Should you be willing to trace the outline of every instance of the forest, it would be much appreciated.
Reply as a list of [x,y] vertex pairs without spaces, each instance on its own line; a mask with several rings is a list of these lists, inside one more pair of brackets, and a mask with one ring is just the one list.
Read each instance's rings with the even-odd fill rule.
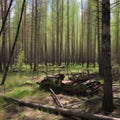
[[0,103],[0,116],[1,120],[120,120],[120,56],[119,52],[120,48],[120,5],[120,0],[0,0]]

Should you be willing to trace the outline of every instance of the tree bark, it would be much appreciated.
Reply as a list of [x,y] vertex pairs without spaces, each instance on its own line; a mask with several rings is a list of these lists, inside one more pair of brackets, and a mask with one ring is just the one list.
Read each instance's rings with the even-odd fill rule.
[[84,34],[84,11],[83,4],[83,0],[81,0],[81,49],[80,54],[81,52],[80,57],[81,55],[81,60],[80,60],[83,67],[84,62],[83,57],[83,48]]
[[60,35],[60,43],[59,56],[59,65],[60,67],[62,61],[62,57],[63,53],[62,55],[63,51],[63,37],[64,31],[63,33],[64,28],[63,30],[64,25],[63,27],[64,19],[64,0],[60,1],[62,2],[61,5],[61,20],[60,18],[61,21],[60,26],[61,24]]
[[47,0],[43,1],[45,2],[45,15],[44,22],[45,26],[44,33],[45,37],[44,42],[45,47],[44,45],[45,55],[45,65],[47,66],[48,57],[46,56],[48,56],[47,47]]
[[51,17],[52,23],[52,59],[51,57],[52,65],[56,64],[55,63],[55,30],[54,17],[54,0],[52,0],[52,13]]
[[34,0],[32,0],[32,12],[31,25],[31,35],[30,48],[30,66],[32,70],[33,57],[33,48],[34,34]]
[[[11,29],[10,31],[11,25],[11,12],[9,12],[9,23],[8,27],[9,31],[8,35],[9,43],[9,56],[10,58],[11,45]],[[10,68],[12,68],[12,62],[11,60]]]
[[91,47],[90,49],[91,36],[90,31],[91,33],[91,24],[90,26],[91,22],[90,24],[91,20],[91,8],[90,1],[88,1],[87,15],[87,68],[89,68],[90,62],[90,55]]
[[[119,49],[120,48],[119,45],[119,37],[120,39],[119,34],[119,30],[120,32],[119,27],[120,25],[119,20],[120,16],[119,13],[120,15],[120,10],[119,6],[117,6],[116,17],[115,15],[116,19],[116,36],[115,34],[116,38],[115,36],[116,40],[116,47],[115,45],[116,51],[116,63],[119,64],[120,64],[120,60]],[[120,2],[117,0],[116,0],[116,2]]]
[[113,100],[112,85],[112,80],[111,65],[111,44],[110,29],[110,0],[102,0],[102,63],[104,83],[103,97],[103,101],[102,106],[103,110],[107,111],[108,112],[112,112],[113,110]]
[[96,29],[97,29],[95,24],[95,28],[94,31],[95,29],[94,36],[94,45],[93,43],[94,47],[93,55],[93,59],[94,69],[96,66]]
[[97,0],[97,33],[98,47],[98,59],[99,69],[99,73],[102,77],[102,69],[101,66],[102,68],[101,63],[101,47],[100,34],[100,9],[99,0]]
[[67,0],[67,35],[66,48],[66,62],[68,66],[69,64],[70,55],[69,57],[70,53],[70,46],[69,43],[70,45],[70,41],[69,38],[70,40],[69,33],[69,2],[71,1]]
[[33,71],[36,71],[37,69],[37,52],[36,54],[37,50],[37,47],[36,49],[37,43],[37,38],[38,36],[37,37],[38,33],[37,35],[38,29],[37,23],[38,25],[37,21],[38,23],[37,19],[38,21],[37,17],[38,19],[38,8],[37,4],[38,4],[37,0],[35,2],[35,30],[34,43],[34,67]]
[[59,18],[60,20],[60,11],[59,7],[60,1],[58,0],[56,2],[56,15],[57,13],[56,18],[56,64],[59,65],[59,58],[60,54],[59,56],[60,50],[59,52],[60,48],[59,50],[60,46],[60,43],[59,45],[60,42],[60,38],[59,40],[60,36],[59,38],[60,32],[59,33],[60,29],[59,28],[60,22]]
[[24,10],[24,14],[23,27],[22,25],[23,29],[23,47],[25,59],[24,63],[25,62],[26,65],[27,61],[27,53],[28,55],[27,50],[27,43],[28,45],[27,38],[27,30],[28,32],[27,27],[27,21],[26,17],[27,7],[27,3],[25,2]]

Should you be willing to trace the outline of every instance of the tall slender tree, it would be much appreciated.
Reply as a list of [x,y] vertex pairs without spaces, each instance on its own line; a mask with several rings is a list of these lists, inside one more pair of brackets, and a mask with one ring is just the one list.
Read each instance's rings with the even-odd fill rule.
[[34,8],[35,10],[34,5],[34,0],[32,0],[32,11],[31,24],[31,36],[30,49],[30,65],[32,70],[33,57],[33,48],[34,34],[34,16],[35,12]]
[[81,48],[80,46],[81,50],[80,52],[81,56],[80,54],[81,58],[81,63],[83,67],[84,62],[83,55],[83,48],[84,34],[84,11],[83,4],[83,0],[81,0]]
[[66,48],[66,64],[69,65],[70,53],[70,43],[69,30],[69,10],[70,2],[71,1],[67,0],[67,35]]
[[108,112],[112,112],[113,110],[113,100],[112,85],[112,81],[111,66],[111,44],[110,29],[110,0],[102,0],[102,65],[104,66],[102,66],[104,81],[103,99],[103,105],[102,103],[103,110],[107,111]]
[[72,12],[72,23],[71,28],[72,26],[71,30],[72,32],[71,35],[72,33],[71,38],[71,60],[74,64],[75,62],[75,5],[74,1],[72,1],[73,3],[72,2],[73,7]]
[[61,7],[59,8],[61,8],[60,21],[60,41],[59,54],[59,65],[61,65],[62,56],[63,50],[63,33],[64,35],[63,30],[64,16],[64,0],[61,0]]
[[98,47],[98,61],[97,59],[99,66],[99,74],[102,75],[102,71],[101,68],[102,70],[101,66],[102,68],[101,63],[101,46],[100,33],[100,5],[99,0],[97,0],[97,18],[96,16],[97,20],[97,33]]
[[45,2],[45,9],[44,7],[45,11],[45,14],[44,21],[45,19],[44,24],[45,24],[44,27],[45,25],[44,34],[45,35],[44,38],[45,36],[44,43],[45,47],[44,45],[45,48],[44,51],[45,49],[45,65],[47,66],[48,57],[47,56],[47,0],[43,1]]
[[60,57],[59,52],[59,45],[60,47],[59,43],[60,39],[58,38],[60,38],[59,35],[60,27],[59,29],[60,19],[60,11],[59,7],[60,1],[58,0],[56,0],[56,15],[57,13],[56,18],[56,63],[59,64],[59,55]]
[[53,66],[55,63],[55,26],[54,21],[55,23],[54,18],[55,18],[54,15],[55,14],[54,11],[54,0],[52,0],[52,6],[51,4],[52,8],[52,13],[51,17],[52,23],[51,22],[52,30],[52,61],[51,59]]
[[90,36],[91,28],[91,3],[90,5],[91,1],[88,1],[88,5],[87,14],[87,68],[89,68],[90,60],[90,48],[91,36],[90,38],[91,34]]
[[37,27],[38,23],[38,20],[37,22],[38,18],[38,0],[36,0],[35,3],[35,30],[34,43],[34,67],[33,71],[36,71],[37,69],[37,47],[36,49],[37,43],[37,39],[38,35],[37,37],[38,33],[37,35],[38,29],[38,25]]
[[22,25],[23,29],[22,27],[23,31],[23,48],[25,56],[26,60],[25,58],[25,64],[27,61],[27,20],[26,16],[27,12],[26,14],[27,10],[27,3],[25,1],[25,7],[24,5],[25,9],[24,7],[24,13],[23,26]]

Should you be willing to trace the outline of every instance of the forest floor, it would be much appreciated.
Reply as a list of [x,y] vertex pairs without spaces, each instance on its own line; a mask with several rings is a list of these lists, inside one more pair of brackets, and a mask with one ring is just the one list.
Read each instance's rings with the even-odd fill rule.
[[[21,77],[21,74],[18,80],[17,79],[16,86],[14,87],[10,87],[14,84],[13,83],[8,87],[0,87],[0,94],[8,96],[14,98],[30,101],[36,103],[42,104],[43,105],[56,106],[51,96],[50,92],[46,92],[38,87],[40,86],[35,83],[35,82],[40,79],[42,79],[37,76],[31,77],[27,76]],[[17,104],[9,103],[6,102],[1,99],[0,100],[1,104],[0,105],[0,119],[3,120],[73,120],[70,118],[64,117],[60,115],[51,114],[48,112],[44,112],[37,109],[27,108],[29,107],[18,106]],[[101,110],[102,96],[102,92],[99,92],[94,95],[82,96],[73,95],[69,95],[61,93],[57,94],[58,97],[60,101],[66,109],[67,108],[79,109],[82,111],[88,112],[90,113],[103,114],[103,111]],[[120,85],[118,81],[115,81],[113,85],[114,104],[115,107],[114,110],[109,116],[112,116],[120,118]],[[29,84],[28,80],[33,82]],[[16,77],[14,77],[14,81],[15,79],[16,81]],[[22,84],[17,84],[20,82]],[[22,82],[19,81],[22,79]],[[13,77],[11,78],[12,80],[13,78]]]

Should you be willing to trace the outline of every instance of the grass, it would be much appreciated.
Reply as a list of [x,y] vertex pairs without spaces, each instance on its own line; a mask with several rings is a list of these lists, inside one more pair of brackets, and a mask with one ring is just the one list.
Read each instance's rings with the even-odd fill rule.
[[3,106],[5,102],[4,101],[1,97],[0,99],[0,110],[3,110],[2,106]]
[[24,87],[23,89],[23,87],[19,88],[20,87],[16,88],[18,87],[12,88],[14,89],[10,92],[6,94],[8,96],[14,98],[24,98],[28,97],[32,95],[32,90],[33,92],[32,87],[31,89],[28,85],[28,87]]
[[86,106],[83,102],[80,107],[81,110],[84,111],[86,110]]
[[[41,76],[43,75],[39,75],[37,72],[37,74],[31,71],[30,73],[26,71],[25,73],[20,72],[14,73],[9,72],[7,77],[6,82],[4,86],[0,86],[0,92],[5,94],[6,96],[11,97],[17,99],[30,99],[31,101],[31,98],[37,99],[40,98],[40,99],[50,96],[50,93],[43,91],[45,90],[40,89],[38,85],[35,83],[34,78],[36,79],[37,77],[39,80],[39,76]],[[3,99],[3,103],[4,105],[4,101]],[[0,102],[2,103],[1,100]],[[2,75],[1,76],[2,78]]]

